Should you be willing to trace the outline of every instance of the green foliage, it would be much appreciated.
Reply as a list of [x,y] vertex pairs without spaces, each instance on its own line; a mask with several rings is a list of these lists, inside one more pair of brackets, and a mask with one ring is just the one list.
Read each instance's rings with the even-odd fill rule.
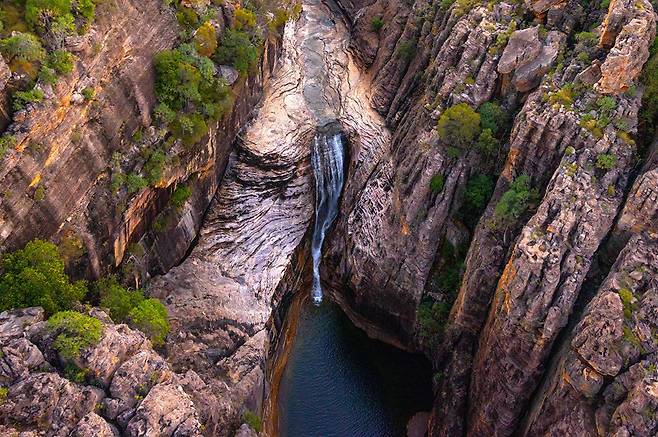
[[3,134],[0,138],[0,158],[2,158],[7,151],[15,146],[17,142],[17,140],[15,136],[8,134]]
[[599,113],[607,117],[610,117],[612,113],[616,108],[617,104],[615,99],[610,96],[602,96],[597,99],[596,103],[598,107]]
[[13,61],[33,62],[40,62],[45,58],[46,53],[37,37],[31,34],[18,32],[10,37],[0,40],[0,52],[10,65]]
[[498,203],[495,208],[495,216],[499,221],[507,222],[515,220],[519,218],[525,213],[528,208],[538,200],[539,194],[537,190],[531,188],[531,181],[529,176],[525,175],[521,175],[512,182],[509,189],[505,192]]
[[44,94],[40,89],[34,88],[28,91],[19,91],[15,92],[12,96],[12,107],[14,111],[19,111],[25,108],[28,104],[37,103],[41,102],[44,98]]
[[245,423],[256,432],[260,433],[262,429],[262,422],[260,417],[252,411],[247,409],[243,414],[242,419],[244,423]]
[[39,240],[34,240],[26,245],[24,249],[11,253],[5,254],[2,259],[2,276],[0,276],[0,311],[15,308],[42,306],[48,315],[56,312],[70,308],[84,297],[86,293],[86,287],[84,282],[71,283],[64,272],[65,265],[56,246],[51,243]]
[[88,370],[78,368],[75,364],[71,363],[67,363],[64,369],[64,377],[69,380],[73,382],[80,383],[84,383],[88,374]]
[[210,21],[207,21],[197,29],[194,39],[196,50],[200,55],[209,57],[212,56],[217,48],[217,38],[215,28]]
[[462,149],[473,142],[480,133],[480,114],[476,113],[467,103],[460,103],[445,110],[439,119],[437,127],[439,137],[444,143],[458,147]]
[[447,10],[454,4],[455,0],[441,0],[440,4],[440,8],[445,11],[446,10]]
[[509,122],[509,115],[503,110],[501,106],[496,103],[491,102],[483,103],[478,110],[481,118],[481,126],[483,130],[489,129],[493,136],[497,136],[501,133],[506,130]]
[[612,154],[598,154],[596,161],[596,168],[604,170],[610,170],[616,167],[617,163],[617,157]]
[[130,312],[128,316],[131,325],[145,333],[151,340],[154,346],[162,346],[170,329],[168,321],[168,313],[166,308],[158,299],[150,298],[142,301],[134,308]]
[[482,131],[476,143],[476,147],[480,153],[484,155],[489,157],[495,155],[500,147],[500,143],[498,139],[493,136],[492,130],[487,128]]
[[632,314],[635,309],[635,304],[633,303],[634,299],[633,293],[627,288],[621,288],[618,293],[622,302],[626,319],[632,319]]
[[126,185],[129,193],[135,193],[148,186],[147,180],[139,175],[134,173],[130,173],[125,180]]
[[166,162],[166,156],[164,152],[160,149],[155,149],[151,154],[144,167],[144,170],[146,174],[146,180],[149,185],[154,186],[162,179]]
[[40,202],[44,200],[46,196],[45,190],[43,186],[40,185],[36,187],[33,198],[36,202]]
[[94,88],[92,87],[85,87],[85,88],[81,90],[81,93],[85,99],[85,100],[90,101],[94,99],[96,92]]
[[193,114],[188,116],[181,116],[170,125],[171,130],[175,137],[180,138],[186,146],[190,147],[199,142],[208,133],[208,127],[202,116],[198,114]]
[[571,107],[574,101],[575,95],[574,88],[573,84],[566,84],[559,90],[549,95],[548,100],[551,105],[560,105],[569,108]]
[[182,207],[191,195],[192,191],[188,186],[184,185],[179,185],[172,194],[171,198],[171,202],[174,206],[178,208]]
[[215,59],[219,64],[227,65],[231,65],[242,74],[247,74],[250,69],[256,65],[258,58],[258,52],[257,48],[252,42],[249,35],[245,32],[239,30],[227,29],[222,39],[221,46],[216,50]]
[[256,16],[254,12],[246,8],[238,7],[235,11],[235,29],[239,31],[245,30],[253,28],[256,24]]
[[430,342],[435,342],[438,336],[442,334],[445,324],[447,323],[450,311],[450,305],[445,302],[437,302],[430,300],[426,300],[420,304],[417,313],[417,318],[420,330],[419,333],[424,340]]
[[467,210],[475,212],[480,212],[484,210],[493,192],[494,186],[493,182],[489,176],[485,175],[477,175],[468,179],[466,186],[464,198]]
[[372,19],[371,24],[371,28],[373,32],[379,33],[383,27],[384,23],[382,17],[377,16]]
[[118,173],[113,173],[110,184],[110,189],[113,194],[116,194],[126,182],[126,177],[123,173],[117,172]]
[[101,337],[103,328],[101,323],[98,319],[73,311],[64,311],[54,314],[47,322],[49,329],[57,334],[53,344],[53,348],[58,351],[60,356],[66,360],[72,360],[78,357],[81,351],[92,345],[97,344]]
[[477,5],[481,4],[481,0],[456,0],[455,3],[456,5],[454,9],[455,14],[459,17],[464,15],[471,11]]
[[176,117],[176,112],[171,109],[168,105],[164,103],[160,103],[155,107],[154,111],[154,115],[157,121],[163,124],[167,125],[174,121]]
[[403,40],[398,47],[397,52],[400,58],[409,63],[414,56],[416,51],[416,43],[411,40]]
[[28,24],[41,33],[52,32],[71,31],[75,30],[75,24],[76,20],[81,24],[79,31],[84,32],[94,19],[95,9],[95,4],[93,0],[26,0],[25,5],[25,18]]
[[64,74],[68,74],[73,71],[74,63],[73,65],[74,59],[73,55],[69,52],[65,50],[56,50],[49,54],[45,62],[45,65],[53,70],[60,75]]
[[438,193],[442,191],[444,187],[444,177],[442,174],[438,173],[431,178],[430,183],[430,188],[431,192],[436,193]]
[[6,400],[8,396],[8,388],[3,386],[0,386],[0,405],[2,405]]
[[143,294],[140,290],[132,291],[121,286],[117,281],[115,277],[111,276],[100,280],[94,284],[94,289],[99,297],[100,307],[110,310],[110,316],[115,323],[122,323],[126,322],[131,311],[141,303],[145,299]]

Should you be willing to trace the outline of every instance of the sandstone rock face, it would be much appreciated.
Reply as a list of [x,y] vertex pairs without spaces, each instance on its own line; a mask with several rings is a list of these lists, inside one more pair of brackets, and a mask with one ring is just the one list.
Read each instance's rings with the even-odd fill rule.
[[267,338],[266,324],[278,302],[273,299],[274,293],[310,224],[313,211],[313,181],[310,166],[310,146],[317,128],[338,123],[349,137],[356,157],[363,162],[371,161],[368,154],[387,141],[388,135],[378,115],[367,106],[366,79],[359,72],[348,51],[348,34],[344,23],[338,20],[327,7],[318,1],[307,1],[299,22],[288,25],[284,37],[283,57],[269,84],[256,118],[242,135],[200,234],[199,241],[188,258],[167,274],[152,281],[149,292],[168,305],[173,328],[167,343],[167,358],[177,372],[187,372],[191,389],[187,389],[204,418],[207,433],[213,435],[230,435],[239,427],[244,407],[259,412],[263,389]]
[[[41,321],[44,313],[40,307],[0,313],[0,332],[12,335],[0,337],[0,384],[8,389],[6,398],[0,404],[0,426],[17,427],[23,431],[20,435],[72,436],[83,437],[116,437],[120,435],[139,436],[155,435],[162,436],[190,436],[201,435],[197,412],[188,395],[183,392],[179,380],[164,360],[151,349],[150,343],[143,334],[124,325],[114,325],[104,313],[94,309],[93,314],[103,321],[103,334],[99,343],[82,351],[79,358],[67,363],[57,358],[57,352],[52,349],[52,337]],[[66,379],[65,375],[71,375],[71,368],[83,376],[75,376],[76,382]]]
[[[222,68],[224,75],[235,82],[233,89],[235,99],[232,113],[210,129],[210,133],[194,153],[183,154],[179,165],[169,165],[160,184],[133,194],[122,191],[115,194],[109,190],[110,177],[117,172],[139,172],[146,162],[139,152],[156,146],[163,140],[150,124],[155,101],[152,60],[155,53],[173,47],[179,30],[173,10],[161,1],[118,0],[98,7],[94,24],[88,34],[67,42],[67,49],[75,51],[78,58],[74,71],[51,89],[45,89],[48,98],[45,103],[16,117],[7,132],[17,138],[16,150],[10,150],[0,163],[0,176],[4,193],[0,208],[0,248],[11,251],[38,237],[56,240],[72,238],[81,243],[84,254],[77,262],[79,275],[95,278],[118,266],[123,261],[130,261],[144,278],[149,273],[166,271],[182,259],[198,232],[204,215],[226,167],[234,138],[247,121],[260,96],[265,78],[273,67],[279,49],[277,37],[268,38],[257,73],[238,82],[231,67]],[[186,181],[193,194],[183,207],[169,215],[166,236],[150,229],[160,213],[166,212],[169,198],[178,184]],[[144,256],[126,255],[127,246],[140,241],[148,250]],[[90,86],[97,92],[93,102],[83,100],[81,90]],[[35,200],[33,194],[39,186],[46,192],[44,200]]]
[[656,361],[657,339],[650,334],[657,329],[658,291],[655,280],[658,274],[658,235],[654,234],[637,235],[630,240],[592,301],[588,305],[556,367],[551,371],[540,395],[538,406],[532,414],[525,432],[530,435],[542,435],[548,432],[565,432],[580,435],[653,435],[658,429],[655,413],[658,403]]
[[655,15],[650,3],[645,0],[637,2],[627,2],[620,0],[612,1],[609,12],[605,22],[601,37],[601,45],[605,46],[610,45],[614,40],[614,45],[601,68],[602,77],[597,85],[601,92],[607,94],[618,94],[627,91],[640,74],[642,68],[649,56],[649,48],[653,41],[656,33],[656,24]]

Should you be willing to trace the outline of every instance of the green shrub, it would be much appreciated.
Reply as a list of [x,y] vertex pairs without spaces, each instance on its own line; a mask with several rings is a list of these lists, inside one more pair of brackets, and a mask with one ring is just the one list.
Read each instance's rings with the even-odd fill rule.
[[12,107],[14,111],[19,111],[25,108],[28,104],[37,103],[41,102],[44,98],[44,94],[40,89],[34,88],[28,91],[19,91],[15,92],[12,96]]
[[633,303],[634,299],[633,293],[627,288],[621,288],[618,292],[624,308],[624,314],[627,319],[631,319],[633,313],[635,309],[635,304]]
[[171,130],[174,136],[181,139],[184,145],[190,147],[198,143],[208,133],[208,127],[202,116],[198,114],[193,114],[188,116],[181,116],[170,125]]
[[383,27],[384,23],[383,19],[380,17],[374,17],[371,22],[371,28],[373,32],[379,33]]
[[212,56],[217,48],[217,38],[215,28],[210,21],[207,21],[197,29],[194,39],[196,50],[200,55],[209,57]]
[[481,126],[483,130],[489,129],[493,135],[497,137],[501,133],[506,130],[509,122],[509,116],[498,103],[487,102],[482,104],[478,110],[481,118]]
[[8,388],[3,386],[0,386],[0,405],[5,404],[3,403],[7,400],[8,394]]
[[397,51],[398,54],[401,59],[407,62],[411,61],[415,54],[416,50],[416,43],[411,40],[403,40],[399,45]]
[[641,81],[644,86],[644,90],[642,96],[642,102],[639,114],[640,128],[641,133],[638,137],[644,140],[642,146],[646,147],[652,140],[658,126],[658,38],[656,38],[653,43],[650,50],[651,56],[644,66],[641,76]]
[[126,322],[131,311],[141,303],[145,299],[143,294],[140,290],[132,291],[121,286],[117,281],[115,277],[111,276],[100,280],[94,284],[94,290],[98,293],[100,306],[110,311],[110,316],[115,323],[122,323]]
[[86,287],[84,282],[71,283],[64,271],[65,265],[56,246],[51,243],[39,240],[34,240],[26,245],[24,249],[11,253],[5,254],[2,259],[2,268],[3,272],[0,278],[0,311],[15,308],[42,306],[48,315],[70,308],[84,297],[86,293]]
[[58,81],[58,77],[57,72],[53,69],[45,65],[42,65],[41,70],[40,68],[38,77],[41,82],[45,84],[55,85]]
[[148,186],[147,180],[139,175],[134,173],[130,173],[126,178],[125,182],[129,193],[135,193]]
[[237,7],[235,11],[235,29],[240,31],[253,28],[256,24],[256,16],[254,12],[248,9],[241,7]]
[[575,97],[574,88],[572,84],[566,84],[559,90],[553,93],[549,96],[548,100],[551,105],[560,105],[569,108],[572,106]]
[[26,0],[25,5],[25,19],[33,28],[41,32],[64,29],[69,30],[75,30],[75,24],[76,18],[81,24],[80,31],[84,32],[94,19],[95,9],[95,4],[93,0]]
[[2,158],[7,151],[15,146],[17,142],[17,140],[15,136],[8,134],[3,134],[0,138],[0,158]]
[[612,154],[598,154],[596,161],[596,167],[603,170],[610,170],[616,167],[617,163],[617,157]]
[[176,112],[172,110],[169,106],[164,103],[160,103],[155,107],[154,112],[154,116],[156,120],[160,123],[167,125],[174,121],[176,117]]
[[82,94],[86,101],[90,101],[94,99],[96,92],[96,90],[92,87],[86,87],[81,90],[81,94]]
[[192,191],[188,186],[184,185],[179,185],[173,192],[171,197],[171,201],[174,206],[178,208],[182,207],[191,195]]
[[509,189],[505,192],[498,203],[495,208],[495,214],[496,218],[502,221],[511,221],[519,218],[525,213],[528,208],[538,200],[539,193],[536,189],[532,189],[530,177],[526,175],[521,175],[512,182]]
[[221,43],[215,54],[215,59],[219,64],[228,65],[232,65],[236,70],[242,74],[247,74],[250,69],[256,65],[258,58],[258,52],[257,48],[252,42],[248,34],[239,30],[227,29],[223,36]]
[[454,4],[455,0],[441,0],[440,4],[440,8],[443,10],[447,10]]
[[46,66],[52,69],[59,74],[68,74],[72,72],[74,67],[74,59],[73,55],[69,52],[64,50],[56,50],[49,54],[45,62]]
[[110,189],[113,194],[116,194],[126,182],[126,177],[123,173],[117,172],[118,173],[113,173],[110,184]]
[[45,58],[46,53],[37,37],[31,34],[18,32],[13,36],[0,40],[0,52],[10,65],[13,61],[33,62],[40,62]]
[[260,417],[252,411],[247,409],[243,414],[242,419],[244,423],[245,423],[257,433],[260,433],[262,429],[262,422]]
[[462,149],[473,142],[480,133],[480,114],[476,113],[467,103],[460,103],[445,110],[439,119],[437,127],[439,137],[444,143],[458,147]]
[[130,324],[146,334],[151,340],[154,346],[162,346],[170,329],[168,321],[168,315],[166,307],[157,299],[153,298],[149,298],[144,300],[131,310],[128,316]]
[[482,131],[476,143],[476,147],[480,153],[488,157],[495,155],[501,145],[498,139],[494,137],[492,131],[487,128]]
[[146,180],[150,186],[154,186],[162,179],[165,167],[166,161],[166,156],[164,152],[160,149],[156,149],[150,156],[146,163],[145,162],[144,170],[146,174]]
[[477,175],[468,179],[466,186],[464,198],[466,207],[469,211],[480,212],[485,208],[493,192],[494,186],[493,182],[489,176],[485,175]]
[[33,198],[36,202],[40,202],[44,200],[46,196],[46,194],[45,190],[43,186],[40,185],[36,187]]
[[444,186],[444,176],[441,174],[437,173],[431,178],[430,183],[430,188],[431,192],[436,193],[440,192],[443,190]]
[[454,9],[456,16],[462,16],[466,14],[472,10],[476,6],[483,2],[480,0],[456,0],[456,5]]
[[420,304],[417,313],[417,319],[419,326],[419,331],[420,337],[429,342],[433,343],[437,341],[439,336],[442,334],[449,317],[450,309],[451,309],[449,304],[445,302],[438,302],[427,300]]
[[53,348],[58,351],[60,356],[67,360],[72,360],[79,357],[80,352],[88,347],[98,343],[102,334],[103,327],[100,321],[96,318],[73,311],[63,311],[55,314],[48,320],[47,324],[49,329],[57,334],[53,344]]

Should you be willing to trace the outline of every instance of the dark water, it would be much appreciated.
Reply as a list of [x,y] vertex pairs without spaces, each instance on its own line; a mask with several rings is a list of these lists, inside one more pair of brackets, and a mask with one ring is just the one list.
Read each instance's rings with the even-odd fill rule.
[[308,304],[302,310],[294,344],[281,381],[279,400],[279,426],[281,437],[358,437],[401,436],[406,435],[406,423],[417,411],[429,411],[431,404],[431,370],[427,361],[422,357],[405,353],[384,344],[368,339],[364,333],[353,326],[339,308],[331,302],[325,301],[318,307]]

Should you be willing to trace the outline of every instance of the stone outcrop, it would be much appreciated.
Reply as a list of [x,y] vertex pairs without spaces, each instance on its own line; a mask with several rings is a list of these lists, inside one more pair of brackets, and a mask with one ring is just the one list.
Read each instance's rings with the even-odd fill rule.
[[52,436],[105,437],[157,435],[162,436],[190,436],[201,435],[197,412],[189,396],[183,391],[180,377],[172,372],[169,366],[151,347],[150,343],[143,334],[124,325],[116,325],[100,310],[92,310],[91,314],[103,321],[103,333],[99,342],[81,351],[80,356],[71,362],[61,359],[52,347],[52,335],[45,325],[42,308],[30,308],[0,313],[0,384],[8,389],[0,404],[0,427],[7,427],[4,432],[17,427],[22,433]]
[[653,42],[656,32],[656,19],[651,3],[645,0],[635,2],[619,0],[613,0],[610,5],[610,10],[603,25],[600,42],[602,46],[610,46],[614,43],[605,61],[601,66],[602,77],[597,84],[598,89],[604,94],[618,94],[627,91],[640,74],[642,68],[649,56],[649,48]]

